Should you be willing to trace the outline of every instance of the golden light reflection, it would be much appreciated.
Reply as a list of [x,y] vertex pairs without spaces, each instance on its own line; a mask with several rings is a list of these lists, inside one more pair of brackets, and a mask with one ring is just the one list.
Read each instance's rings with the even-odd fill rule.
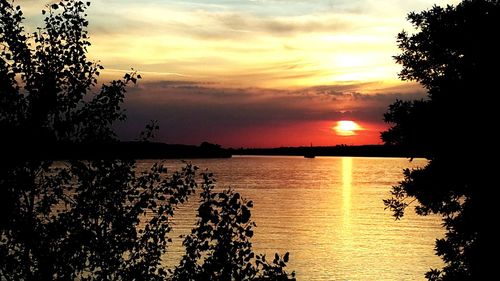
[[342,160],[342,219],[345,229],[348,229],[350,225],[351,197],[352,189],[352,157],[343,157]]

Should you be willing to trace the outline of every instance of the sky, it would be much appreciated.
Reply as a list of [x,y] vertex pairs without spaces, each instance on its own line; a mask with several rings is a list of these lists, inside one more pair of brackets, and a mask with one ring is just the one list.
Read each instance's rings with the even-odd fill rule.
[[[346,0],[192,0],[177,1],[155,0],[93,0],[88,12],[90,41],[89,58],[100,61],[105,68],[102,76],[103,80],[118,79],[133,67],[143,78],[138,84],[129,88],[124,107],[128,116],[127,121],[116,125],[117,134],[124,140],[137,139],[140,132],[150,120],[158,120],[160,129],[155,140],[170,143],[198,144],[204,141],[220,144],[225,147],[267,147],[312,145],[321,146],[344,144],[353,145],[381,143],[379,133],[388,127],[383,121],[383,114],[391,103],[397,99],[425,98],[425,91],[415,83],[398,81],[399,67],[391,57],[397,54],[396,34],[404,29],[411,30],[411,26],[406,22],[406,15],[412,11],[420,11],[438,5],[454,4],[459,1],[421,0],[404,1]],[[48,1],[23,0],[18,2],[24,9],[28,24],[33,27],[42,20],[40,11]],[[359,126],[356,132],[344,134],[334,130],[341,120],[354,120]]]

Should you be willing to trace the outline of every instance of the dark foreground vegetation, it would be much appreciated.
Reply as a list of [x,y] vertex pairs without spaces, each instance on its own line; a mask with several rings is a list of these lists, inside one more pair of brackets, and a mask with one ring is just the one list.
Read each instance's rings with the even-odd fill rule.
[[[75,147],[89,146],[92,154],[92,144],[113,143],[116,139],[111,124],[126,118],[121,107],[127,85],[136,83],[141,77],[136,72],[126,73],[123,79],[97,86],[97,76],[103,67],[98,63],[87,60],[86,54],[89,44],[86,28],[85,11],[90,2],[66,0],[50,5],[43,12],[45,26],[32,33],[27,33],[24,27],[22,9],[11,1],[0,0],[0,130],[1,134],[0,185],[0,280],[234,280],[294,280],[294,274],[284,271],[289,258],[289,253],[267,257],[253,252],[251,240],[255,225],[251,219],[252,202],[245,199],[232,189],[214,193],[214,179],[210,173],[198,175],[197,168],[189,165],[176,172],[167,172],[160,162],[145,171],[137,171],[134,160],[92,158],[86,161],[72,160],[53,162],[53,156],[45,158],[40,150],[63,148],[62,144]],[[186,234],[183,244],[185,251],[177,267],[167,269],[162,263],[162,256],[168,254],[172,218],[177,208],[188,200],[198,200],[197,221],[191,232]],[[139,138],[147,142],[157,128],[157,124],[150,124]],[[31,152],[36,156],[11,158],[4,155],[22,155]],[[205,143],[204,148],[207,152],[215,148]],[[199,193],[198,199],[192,196],[195,192]]]
[[398,36],[398,46],[402,52],[394,58],[403,66],[400,76],[403,80],[412,80],[420,83],[429,91],[426,99],[410,101],[397,101],[391,105],[384,118],[392,127],[381,135],[385,143],[407,147],[415,151],[423,151],[430,161],[425,168],[404,171],[404,181],[393,187],[392,198],[385,200],[386,207],[392,210],[396,218],[402,217],[407,207],[413,204],[418,215],[437,214],[441,216],[446,233],[444,237],[436,241],[436,254],[442,258],[445,264],[443,268],[430,270],[425,276],[430,280],[492,280],[498,275],[491,265],[491,258],[495,254],[487,237],[491,235],[491,226],[496,219],[490,219],[489,215],[497,213],[491,189],[496,181],[492,153],[497,147],[490,128],[498,127],[493,116],[499,106],[491,101],[498,93],[498,67],[500,63],[500,42],[496,35],[500,30],[500,1],[466,0],[455,6],[440,7],[436,6],[422,12],[409,14],[408,19],[417,31],[413,34],[402,31]]

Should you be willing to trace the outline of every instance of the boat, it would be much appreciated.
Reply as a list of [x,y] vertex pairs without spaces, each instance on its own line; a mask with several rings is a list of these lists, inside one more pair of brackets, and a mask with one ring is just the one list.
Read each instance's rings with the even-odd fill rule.
[[304,157],[305,158],[315,158],[315,155],[312,148],[312,142],[309,150],[305,152]]

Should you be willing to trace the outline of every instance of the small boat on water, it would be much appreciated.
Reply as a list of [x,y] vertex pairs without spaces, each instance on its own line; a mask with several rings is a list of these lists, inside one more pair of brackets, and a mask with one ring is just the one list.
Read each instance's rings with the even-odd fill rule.
[[315,158],[315,155],[312,148],[312,142],[309,150],[305,152],[304,157],[305,158]]

